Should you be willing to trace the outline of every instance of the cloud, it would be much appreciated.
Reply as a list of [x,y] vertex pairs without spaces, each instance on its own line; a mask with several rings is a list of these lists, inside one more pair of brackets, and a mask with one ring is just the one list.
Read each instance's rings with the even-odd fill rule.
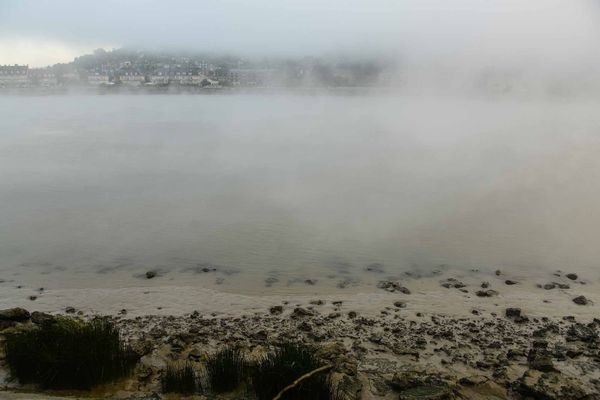
[[298,56],[337,52],[397,55],[406,58],[474,63],[493,62],[583,63],[596,58],[600,35],[599,7],[595,0],[566,1],[562,0],[331,0],[206,0],[202,1],[182,0],[159,1],[143,0],[90,2],[74,0],[1,0],[0,5],[0,35],[62,44],[66,47],[89,48],[100,43],[122,46],[173,48],[260,55]]

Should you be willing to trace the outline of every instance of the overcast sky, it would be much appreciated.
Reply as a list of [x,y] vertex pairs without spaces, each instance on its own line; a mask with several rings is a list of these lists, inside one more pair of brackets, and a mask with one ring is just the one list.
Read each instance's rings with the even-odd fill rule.
[[176,47],[201,51],[240,53],[244,55],[300,56],[339,52],[350,54],[383,54],[401,56],[405,59],[470,63],[543,63],[556,66],[579,65],[597,60],[600,46],[600,0],[252,0],[111,0],[97,1],[71,0],[0,0],[0,64],[27,63],[33,66],[69,61],[74,57],[99,47],[108,48],[127,46],[150,48]]

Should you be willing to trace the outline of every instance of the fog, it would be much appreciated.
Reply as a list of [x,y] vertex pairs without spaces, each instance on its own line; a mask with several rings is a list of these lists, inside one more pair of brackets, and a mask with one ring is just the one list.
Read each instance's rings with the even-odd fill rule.
[[[600,33],[600,8],[595,0],[564,1],[558,0],[536,0],[524,1],[428,0],[320,1],[314,0],[204,1],[178,0],[166,2],[150,0],[87,2],[72,0],[41,1],[27,0],[1,0],[0,9],[0,63],[20,63],[29,56],[22,53],[27,50],[39,65],[44,61],[44,49],[49,60],[53,55],[52,48],[65,52],[70,47],[79,53],[84,47],[90,51],[96,47],[130,47],[160,49],[179,49],[239,54],[245,56],[318,56],[331,53],[342,53],[357,56],[392,56],[413,63],[439,63],[471,68],[485,66],[529,68],[533,71],[546,70],[576,70],[597,68]],[[13,44],[38,42],[41,47],[28,49]]]
[[[600,209],[599,115],[596,108],[600,89],[600,11],[598,1],[529,0],[293,1],[107,1],[103,2],[0,0],[0,64],[30,63],[33,67],[68,61],[98,47],[136,49],[142,52],[182,52],[230,55],[252,61],[268,59],[384,60],[395,67],[386,84],[352,93],[322,90],[226,91],[214,95],[120,94],[101,96],[60,87],[61,95],[26,92],[16,96],[0,92],[0,270],[11,278],[49,274],[45,285],[79,286],[126,284],[150,268],[172,277],[215,265],[228,279],[240,272],[236,289],[263,288],[265,278],[279,278],[281,282],[316,278],[334,285],[342,278],[362,284],[365,265],[380,264],[392,275],[413,269],[424,273],[443,265],[492,271],[498,267],[528,274],[571,268],[598,276]],[[119,278],[89,279],[110,272]]]
[[[152,267],[173,274],[208,265],[243,273],[243,284],[261,286],[266,276],[331,279],[332,285],[344,276],[360,280],[366,265],[379,262],[391,274],[416,268],[424,273],[442,264],[485,270],[514,269],[523,274],[569,268],[595,275],[599,252],[596,244],[600,222],[600,163],[597,156],[599,119],[594,102],[553,102],[393,96],[304,96],[291,95],[165,96],[106,96],[2,97],[0,105],[7,112],[0,123],[0,249],[3,271],[23,274],[65,270],[79,272],[60,277],[61,285],[77,285],[87,272],[120,271],[130,278]],[[99,282],[114,284],[106,275]]]

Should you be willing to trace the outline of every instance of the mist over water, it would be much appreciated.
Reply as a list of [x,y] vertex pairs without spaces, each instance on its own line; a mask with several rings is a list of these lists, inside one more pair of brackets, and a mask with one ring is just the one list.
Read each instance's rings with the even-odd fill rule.
[[425,273],[441,264],[487,270],[510,267],[523,272],[572,268],[596,273],[600,252],[597,245],[600,222],[600,157],[600,115],[592,101],[483,99],[471,97],[252,95],[196,96],[82,96],[0,97],[0,256],[0,272],[4,277],[40,273],[61,276],[61,285],[82,285],[80,273],[104,273],[95,285],[115,285],[110,272],[121,271],[132,277],[154,268],[171,277],[207,266],[216,266],[221,271],[247,277],[247,285],[278,274],[297,279],[348,276],[359,278],[368,264],[379,263],[391,274],[415,269]]

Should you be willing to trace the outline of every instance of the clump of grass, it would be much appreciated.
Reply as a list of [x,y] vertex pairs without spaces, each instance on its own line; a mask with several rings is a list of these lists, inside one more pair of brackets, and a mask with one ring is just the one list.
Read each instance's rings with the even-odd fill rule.
[[[252,381],[252,386],[258,400],[271,400],[284,388],[303,375],[324,365],[316,359],[311,348],[300,344],[286,343],[259,361],[254,370]],[[303,381],[296,387],[285,393],[284,400],[303,400],[307,399],[318,400],[331,400],[332,396],[326,374],[317,374]]]
[[240,350],[233,347],[226,347],[208,358],[206,365],[207,376],[212,392],[221,393],[231,391],[239,387],[244,377],[244,360]]
[[200,391],[201,387],[195,371],[191,363],[187,362],[183,363],[168,364],[165,373],[162,377],[161,384],[163,393],[168,393],[191,394]]
[[86,323],[69,317],[60,317],[33,330],[7,336],[5,344],[6,360],[12,377],[17,379],[22,384],[37,384],[43,388],[54,389],[88,389],[96,385],[113,381],[128,375],[138,359],[121,341],[119,331],[112,322],[106,319],[96,319]]

